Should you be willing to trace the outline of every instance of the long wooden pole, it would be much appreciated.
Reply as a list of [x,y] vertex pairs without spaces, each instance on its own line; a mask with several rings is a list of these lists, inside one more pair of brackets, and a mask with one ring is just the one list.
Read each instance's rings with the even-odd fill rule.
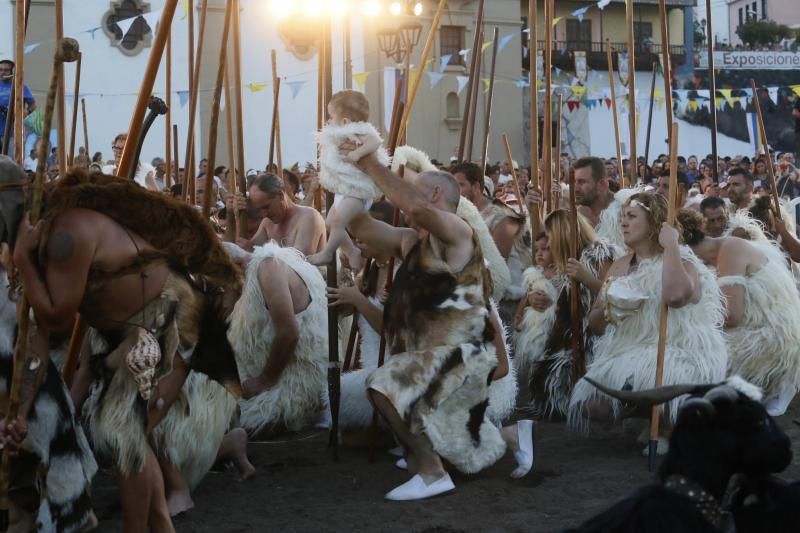
[[[538,99],[538,80],[536,76],[538,57],[537,23],[538,11],[538,0],[529,0],[528,11],[529,44],[528,51],[529,57],[530,113],[530,179],[533,189],[538,189],[540,185],[539,174],[539,122]],[[541,207],[535,203],[536,211],[531,211],[530,221],[531,227],[531,237],[533,240],[540,231],[540,220],[539,211]],[[532,246],[532,264],[535,264],[535,247]]]
[[165,164],[166,168],[165,183],[165,188],[167,192],[171,189],[172,181],[172,167],[173,163],[177,165],[177,161],[173,161],[172,154],[172,100],[171,96],[172,88],[172,41],[171,32],[167,39],[166,50],[166,71],[165,90],[166,94],[165,98],[167,109],[165,120]]
[[[67,167],[66,115],[65,86],[64,65],[59,66],[58,79],[58,86],[56,104],[57,126],[58,157],[59,165],[59,177],[62,178],[66,175]],[[55,0],[56,41],[59,42],[64,38],[63,23],[63,0]],[[45,135],[49,134],[45,131]]]
[[233,2],[228,0],[226,4],[224,24],[219,52],[219,63],[214,91],[211,117],[209,125],[208,166],[208,171],[205,177],[205,182],[203,204],[203,217],[207,219],[210,215],[212,200],[212,194],[215,187],[215,172],[219,117],[226,65],[229,31]]
[[410,97],[404,108],[404,116],[400,125],[399,138],[405,138],[408,124],[416,97],[425,71],[427,67],[428,59],[432,50],[443,13],[447,4],[447,0],[440,0],[436,13],[434,17],[420,61],[416,76],[414,77]]
[[173,141],[172,144],[174,167],[175,174],[174,175],[175,179],[175,183],[181,183],[181,187],[185,187],[185,183],[181,180],[180,175],[179,152],[179,146],[178,127],[177,123],[172,126],[172,137]]
[[[490,78],[484,125],[484,134],[482,146],[481,168],[485,170],[487,162],[488,152],[489,137],[491,129],[491,116],[492,112],[494,91],[497,53],[499,33],[499,30],[496,26],[493,31],[493,52],[490,70]],[[518,198],[520,204],[524,203],[524,198]],[[509,162],[509,165],[513,167],[513,163]]]
[[75,79],[75,83],[73,99],[73,110],[71,124],[70,144],[69,151],[69,156],[68,160],[70,165],[75,165],[75,150],[77,126],[78,108],[79,102],[82,53],[80,53],[77,61]]
[[[571,279],[570,304],[571,340],[572,357],[571,378],[573,384],[583,377],[586,371],[585,360],[583,350],[583,322],[581,304],[581,284],[575,279]],[[575,179],[574,172],[569,179],[569,202],[570,208],[569,212],[571,236],[571,244],[570,257],[576,260],[580,260],[578,217],[576,198]]]
[[[234,2],[233,21],[233,78],[236,107],[235,114],[237,157],[237,166],[238,170],[237,181],[239,193],[245,195],[247,191],[245,169],[245,144],[243,122],[243,102],[241,56],[240,11],[240,0],[231,0]],[[236,222],[238,235],[243,238],[248,238],[247,212],[239,211],[236,216]]]
[[[671,81],[672,77],[671,58],[669,52],[669,33],[665,2],[665,0],[659,0],[659,10],[662,39],[662,58],[663,76],[665,96],[668,134],[671,135],[671,125],[673,122],[672,95]],[[634,75],[630,72],[631,80]],[[669,143],[671,147],[671,139]]]
[[[670,182],[668,194],[668,206],[667,223],[674,226],[676,217],[677,207],[676,203],[677,195],[677,170],[678,124],[672,124],[670,135]],[[663,301],[661,306],[657,352],[655,387],[661,387],[663,380],[663,373],[667,334],[667,329],[669,308]],[[660,410],[660,405],[652,407],[651,417],[648,465],[650,472],[654,469],[656,460],[658,441]]]
[[[471,98],[472,107],[469,118],[467,141],[465,155],[466,161],[472,161],[473,157],[474,138],[478,112],[478,107],[480,95],[480,90],[482,83],[481,73],[483,60],[483,53],[479,50],[477,57],[477,63],[475,75],[476,77],[472,86],[472,100]],[[480,42],[483,42],[484,33],[480,31]]]
[[133,160],[139,142],[142,129],[142,123],[153,89],[155,81],[163,55],[167,38],[170,32],[171,25],[178,0],[166,0],[162,15],[157,27],[156,35],[152,43],[151,52],[140,89],[138,93],[137,101],[128,131],[128,136],[118,169],[118,176],[127,176],[132,166],[137,163]]
[[[226,62],[225,77],[225,100],[226,104],[225,108],[226,120],[226,137],[228,153],[228,179],[227,188],[233,194],[236,190],[236,182],[237,170],[235,154],[233,118],[230,79],[230,64]],[[226,225],[225,240],[229,242],[235,242],[236,238],[236,220],[235,211],[230,211],[226,213]]]
[[502,138],[503,138],[504,147],[508,164],[511,172],[512,182],[520,209],[520,214],[524,214],[524,199],[522,196],[516,171],[513,166],[513,158],[509,142],[508,134],[504,133]]
[[612,56],[610,40],[607,37],[606,42],[606,46],[608,70],[612,106],[612,110],[616,149],[619,168],[618,170],[621,184],[625,184],[623,177],[622,153],[621,149],[618,117],[616,96],[615,85]]
[[476,81],[478,66],[477,62],[479,55],[481,43],[481,30],[483,26],[484,0],[479,0],[477,11],[474,38],[470,58],[470,67],[466,90],[466,94],[457,156],[459,162],[464,161],[468,130],[472,109],[473,85]]
[[559,93],[557,100],[556,125],[556,148],[553,160],[553,164],[555,169],[555,176],[554,181],[556,186],[552,192],[552,210],[558,209],[561,192],[562,169],[561,167],[562,125],[563,93]]
[[717,120],[716,97],[716,80],[713,44],[712,19],[711,14],[711,4],[710,0],[706,0],[706,28],[708,59],[708,72],[710,84],[710,110],[712,157],[713,164],[712,171],[712,175],[715,183],[719,183],[718,147],[717,144]]
[[283,169],[281,143],[280,116],[279,100],[278,96],[279,90],[279,80],[277,66],[277,58],[276,49],[271,49],[271,65],[274,96],[275,94],[276,105],[274,109],[274,134],[278,175],[283,179]]
[[[3,416],[7,422],[16,421],[21,401],[23,374],[35,368],[25,368],[25,363],[28,356],[28,349],[30,322],[30,305],[24,294],[19,304],[19,321],[13,363],[13,372],[8,389],[8,402]],[[45,132],[51,127],[58,89],[58,73],[63,67],[63,63],[77,61],[79,50],[79,43],[72,39],[60,39],[57,45],[49,86],[43,122]],[[35,225],[40,219],[47,155],[50,151],[49,136],[44,136],[40,144],[33,190],[32,206],[30,215],[31,223]],[[0,461],[0,529],[4,530],[8,529],[10,504],[8,496],[10,477],[10,450],[4,447]]]
[[396,82],[389,133],[388,144],[390,150],[390,154],[393,154],[394,149],[398,144],[398,137],[399,123],[401,118],[403,105],[404,105],[401,99],[402,80],[398,79]]
[[[6,123],[6,130],[12,127],[14,128],[14,158],[19,165],[22,166],[25,158],[24,147],[24,46],[26,30],[25,2],[17,1],[16,6],[15,66],[14,75],[14,97],[13,102],[15,119],[12,124]],[[3,150],[8,150],[4,144]],[[28,5],[33,0],[28,0]]]
[[275,90],[273,96],[273,112],[269,140],[269,150],[268,167],[270,168],[273,166],[274,162],[276,140],[278,124],[278,112],[280,89],[280,79],[278,78],[275,82]]
[[[195,22],[195,5],[194,0],[187,0],[188,20],[187,19],[188,33],[188,60],[187,64],[188,70],[188,84],[189,98],[194,92],[194,76],[196,61],[195,55],[196,49]],[[191,150],[193,149],[194,143],[192,143],[192,149],[188,148],[186,159],[191,158],[191,165],[184,163],[184,176],[182,184],[182,199],[185,203],[188,197],[191,180],[190,174],[193,174],[194,164],[194,156]],[[187,148],[189,145],[188,136],[194,137],[195,133],[193,128],[187,129]],[[176,165],[179,167],[180,163],[176,161]]]
[[545,46],[543,62],[545,83],[544,102],[543,155],[542,159],[544,163],[544,181],[543,192],[545,213],[549,213],[553,209],[551,197],[552,179],[553,168],[552,163],[552,73],[552,42],[553,0],[544,0],[545,8]]
[[[629,92],[628,96],[629,110],[630,160],[632,169],[636,168],[638,162],[637,151],[637,142],[636,127],[637,123],[636,114],[635,54],[634,45],[634,25],[633,0],[626,0],[626,10],[628,61],[628,81]],[[622,167],[622,160],[618,162]],[[623,180],[622,187],[626,185]]]
[[193,204],[195,199],[194,183],[195,173],[194,156],[196,152],[195,147],[195,128],[199,93],[199,89],[203,52],[205,37],[205,31],[207,16],[208,0],[204,0],[201,12],[199,31],[192,81],[190,91],[189,115],[186,146],[185,169],[185,186],[183,190],[183,197],[184,201],[190,200]]
[[85,98],[81,98],[82,115],[83,129],[84,139],[84,143],[86,151],[88,157],[91,158],[90,146],[89,145],[88,127],[86,107],[86,103]]
[[[645,168],[649,163],[649,155],[652,126],[652,119],[654,107],[654,96],[657,73],[657,63],[654,61],[652,68],[652,74],[649,105],[647,130],[646,135],[646,140],[644,160]],[[638,179],[638,164],[637,166],[636,175]],[[645,179],[646,175],[642,178]]]
[[771,185],[771,194],[773,201],[773,213],[776,218],[780,218],[780,199],[778,194],[772,157],[769,148],[768,138],[761,109],[758,91],[755,81],[751,78],[750,83],[753,96],[753,103],[757,116],[760,137],[764,151],[766,165]]

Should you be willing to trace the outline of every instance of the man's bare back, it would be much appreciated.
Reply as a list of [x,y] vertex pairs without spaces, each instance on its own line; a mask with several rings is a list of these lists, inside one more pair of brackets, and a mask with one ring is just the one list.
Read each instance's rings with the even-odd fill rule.
[[282,246],[297,248],[303,255],[309,255],[321,251],[324,246],[326,237],[324,220],[315,209],[303,206],[295,206],[291,213],[284,219],[277,223],[267,218],[262,219],[257,235],[263,233],[267,236],[267,240],[275,240]]

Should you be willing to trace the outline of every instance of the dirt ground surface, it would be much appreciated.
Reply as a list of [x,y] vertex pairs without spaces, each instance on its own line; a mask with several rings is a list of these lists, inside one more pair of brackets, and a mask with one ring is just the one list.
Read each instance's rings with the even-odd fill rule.
[[[473,476],[454,474],[455,492],[421,502],[385,502],[382,495],[410,477],[394,466],[394,458],[384,451],[377,451],[374,463],[370,463],[365,449],[341,449],[338,464],[327,447],[328,431],[312,431],[280,437],[272,441],[249,443],[248,454],[258,471],[255,478],[242,483],[233,472],[209,473],[194,493],[195,508],[174,521],[178,532],[242,533],[247,532],[414,532],[423,533],[482,532],[553,532],[579,524],[653,478],[641,453],[643,446],[636,443],[636,433],[618,426],[594,424],[590,436],[578,435],[560,423],[540,422],[536,430],[536,460],[534,471],[520,481],[507,477],[516,465],[510,453],[488,470]],[[107,471],[97,476],[93,492],[102,532],[122,531],[116,484]],[[792,439],[795,457],[791,466],[781,475],[787,479],[800,479],[800,428],[791,421],[800,418],[800,401],[796,400],[788,414],[777,420]]]

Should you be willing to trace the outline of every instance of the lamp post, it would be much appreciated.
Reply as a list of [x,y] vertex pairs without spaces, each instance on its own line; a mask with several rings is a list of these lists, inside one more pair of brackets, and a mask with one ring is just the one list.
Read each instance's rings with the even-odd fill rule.
[[[404,63],[404,69],[402,101],[407,105],[409,96],[410,84],[411,57],[414,49],[419,43],[422,31],[422,26],[415,22],[405,22],[395,29],[383,29],[377,33],[379,48],[387,58],[392,60],[397,64]],[[414,7],[413,12],[416,17],[421,13],[421,9],[416,8],[421,4],[417,3]],[[406,139],[399,139],[398,144],[404,143]]]

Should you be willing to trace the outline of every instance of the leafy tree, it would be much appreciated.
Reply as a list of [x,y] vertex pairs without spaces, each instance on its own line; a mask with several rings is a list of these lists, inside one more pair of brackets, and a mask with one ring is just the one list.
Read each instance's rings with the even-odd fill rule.
[[736,29],[736,33],[745,44],[752,47],[763,46],[767,46],[787,38],[793,37],[795,32],[787,26],[768,20],[758,20],[751,18]]

